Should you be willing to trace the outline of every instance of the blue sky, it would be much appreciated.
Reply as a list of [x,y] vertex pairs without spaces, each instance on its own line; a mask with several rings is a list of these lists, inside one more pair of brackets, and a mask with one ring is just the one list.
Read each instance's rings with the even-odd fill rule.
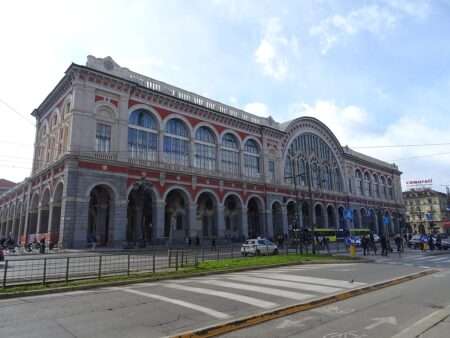
[[[247,1],[243,0],[183,1],[28,1],[1,2],[0,7],[0,41],[3,47],[0,56],[0,100],[9,104],[22,115],[27,115],[40,103],[61,77],[71,62],[84,64],[88,53],[100,57],[110,55],[121,65],[155,78],[261,115],[272,115],[278,122],[304,115],[313,115],[329,125],[342,143],[389,162],[396,162],[404,173],[403,180],[432,177],[438,190],[441,184],[449,184],[450,146],[362,149],[367,146],[450,142],[447,130],[450,120],[450,1],[403,0],[381,1]],[[34,137],[33,119],[19,116],[0,102],[0,177],[18,181],[29,175]],[[440,153],[449,155],[423,156]]]

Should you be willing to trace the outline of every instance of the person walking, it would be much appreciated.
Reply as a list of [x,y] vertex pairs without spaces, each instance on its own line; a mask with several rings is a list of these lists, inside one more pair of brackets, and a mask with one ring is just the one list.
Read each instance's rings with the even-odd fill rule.
[[430,233],[428,237],[428,243],[429,249],[430,251],[434,251],[434,241],[432,236],[431,233]]
[[40,240],[40,254],[45,254],[46,243],[45,238],[46,237],[42,237]]
[[366,256],[368,255],[368,251],[369,241],[368,237],[365,235],[364,235],[361,240],[361,244],[363,251],[363,255]]
[[380,237],[380,242],[382,251],[381,254],[383,256],[388,256],[387,240],[385,235],[383,233]]
[[398,254],[399,254],[399,256],[401,255],[402,239],[402,237],[398,234],[397,234],[394,239],[394,240]]

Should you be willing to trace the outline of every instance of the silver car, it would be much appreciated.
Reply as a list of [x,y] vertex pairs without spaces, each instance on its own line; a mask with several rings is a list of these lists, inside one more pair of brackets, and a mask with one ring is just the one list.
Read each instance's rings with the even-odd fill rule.
[[266,239],[258,238],[256,239],[250,239],[245,242],[241,248],[241,253],[243,256],[254,255],[269,255],[271,254],[275,255],[279,253],[277,245]]

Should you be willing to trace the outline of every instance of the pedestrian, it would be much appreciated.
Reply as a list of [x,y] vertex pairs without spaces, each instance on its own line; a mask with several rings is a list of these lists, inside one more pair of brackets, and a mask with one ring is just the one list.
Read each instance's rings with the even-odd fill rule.
[[216,241],[214,237],[211,242],[212,248],[215,249],[216,249]]
[[200,244],[200,239],[198,235],[197,235],[195,240],[196,242],[196,246],[199,246]]
[[93,233],[91,233],[91,237],[90,239],[91,245],[91,249],[94,250],[96,249],[96,244],[97,240],[96,239],[96,235]]
[[364,235],[361,240],[361,245],[363,250],[363,254],[364,256],[368,255],[368,252],[369,240],[366,235]]
[[329,241],[328,237],[326,236],[324,236],[323,239],[323,243],[324,247],[327,251],[328,254],[330,254]]
[[188,246],[191,246],[192,242],[192,240],[190,236],[188,236]]
[[387,242],[386,237],[383,233],[380,237],[380,242],[382,251],[381,254],[382,256],[386,256],[388,255],[387,248]]
[[438,250],[441,250],[442,248],[442,240],[440,235],[438,235],[436,241],[436,246]]
[[45,238],[46,237],[42,237],[40,240],[40,254],[45,254],[46,243]]
[[397,234],[394,239],[394,240],[398,254],[400,255],[401,253],[402,241],[402,237],[398,234]]
[[428,238],[428,242],[429,250],[432,251],[434,250],[434,242],[433,238],[431,234],[429,234]]

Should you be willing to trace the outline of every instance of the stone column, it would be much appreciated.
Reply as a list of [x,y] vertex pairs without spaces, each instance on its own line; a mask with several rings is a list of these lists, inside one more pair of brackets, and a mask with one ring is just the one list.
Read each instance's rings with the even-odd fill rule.
[[218,239],[224,239],[225,235],[225,225],[224,212],[224,208],[223,204],[218,204],[217,209],[217,235]]
[[265,225],[266,223],[265,230],[265,237],[268,238],[272,238],[273,240],[274,232],[273,217],[272,210],[270,209],[266,209],[264,213],[265,215]]
[[328,212],[327,208],[324,208],[323,215],[324,226],[325,228],[329,228],[329,225]]
[[114,209],[109,211],[111,216],[109,220],[110,232],[109,236],[112,241],[112,245],[115,247],[121,248],[124,246],[126,239],[127,217],[127,206],[128,202],[126,198],[118,201],[114,204]]
[[38,204],[38,213],[36,229],[36,237],[39,234],[40,230],[41,217],[42,209],[42,205],[40,201]]
[[187,229],[187,235],[191,237],[192,238],[197,236],[198,235],[201,239],[202,237],[201,231],[199,228],[198,230],[196,214],[197,210],[197,203],[193,203],[189,205],[189,211]]
[[155,204],[154,202],[153,209],[153,221],[152,219],[153,225],[153,237],[154,239],[157,243],[165,240],[164,225],[165,227],[165,201],[161,200],[157,200]]
[[248,238],[248,212],[246,207],[242,207],[242,227],[242,235],[246,237],[244,238]]
[[286,205],[282,205],[281,207],[282,221],[283,235],[288,234],[289,232],[289,227],[288,229],[289,223],[288,225],[287,209]]
[[49,204],[49,211],[48,220],[48,224],[46,232],[47,232],[46,239],[46,243],[47,247],[49,246],[50,242],[50,236],[51,228],[53,220],[53,199],[50,199]]

